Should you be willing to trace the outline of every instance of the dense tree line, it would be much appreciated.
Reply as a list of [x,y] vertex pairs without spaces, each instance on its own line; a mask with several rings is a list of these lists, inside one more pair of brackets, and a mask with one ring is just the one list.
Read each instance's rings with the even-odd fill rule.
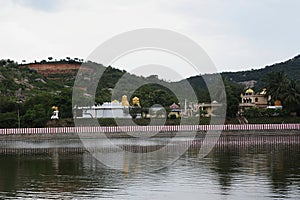
[[44,127],[50,118],[52,114],[52,106],[55,105],[59,106],[60,116],[62,118],[72,118],[72,108],[71,97],[72,89],[66,88],[59,93],[61,94],[52,94],[44,92],[36,95],[30,98],[23,103],[18,103],[15,98],[3,96],[0,96],[0,128],[6,128],[27,127]]
[[157,84],[146,84],[148,85],[144,85],[136,90],[133,94],[132,97],[136,96],[142,99],[142,106],[148,108],[156,104],[160,105],[163,107],[168,108],[171,104],[175,103],[177,104],[180,102],[179,101],[174,93],[169,89]]

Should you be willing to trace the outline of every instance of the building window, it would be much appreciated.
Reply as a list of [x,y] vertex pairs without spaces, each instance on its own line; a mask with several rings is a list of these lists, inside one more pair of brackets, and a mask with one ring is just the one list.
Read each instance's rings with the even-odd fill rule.
[[258,98],[256,96],[255,101],[256,102],[258,102]]

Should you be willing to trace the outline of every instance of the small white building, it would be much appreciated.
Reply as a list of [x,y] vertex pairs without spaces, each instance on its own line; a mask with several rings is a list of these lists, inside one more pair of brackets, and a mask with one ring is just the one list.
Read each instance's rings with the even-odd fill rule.
[[73,115],[77,118],[131,118],[131,116],[129,113],[129,107],[127,106],[123,106],[121,102],[115,101],[111,102],[106,102],[101,105],[98,105],[86,107],[77,107],[75,110],[76,113]]

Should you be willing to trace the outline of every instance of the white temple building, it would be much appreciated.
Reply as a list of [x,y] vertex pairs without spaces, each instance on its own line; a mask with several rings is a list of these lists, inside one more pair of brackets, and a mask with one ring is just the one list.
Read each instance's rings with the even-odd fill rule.
[[111,102],[105,102],[101,105],[78,107],[74,108],[74,116],[77,118],[131,118],[131,116],[129,113],[129,106],[130,106],[126,96],[124,95],[122,98],[122,102],[115,100]]
[[79,107],[77,108],[82,110],[82,116],[76,118],[131,118],[131,117],[129,113],[129,107],[124,106],[123,107],[121,102],[106,102],[101,105],[99,105],[88,107]]

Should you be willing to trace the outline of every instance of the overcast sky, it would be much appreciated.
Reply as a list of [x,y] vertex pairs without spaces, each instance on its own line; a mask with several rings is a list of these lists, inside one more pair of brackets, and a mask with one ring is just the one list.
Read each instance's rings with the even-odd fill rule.
[[[128,31],[140,28],[163,28],[178,32],[187,36],[198,43],[212,59],[219,71],[234,71],[259,68],[291,58],[300,53],[299,49],[300,43],[299,37],[300,33],[300,1],[295,0],[158,0],[33,0],[0,0],[0,58],[5,59],[9,58],[19,62],[23,59],[27,61],[41,60],[51,56],[59,59],[67,56],[85,58],[100,44],[115,35]],[[120,68],[130,64],[119,62]],[[195,75],[191,73],[183,76]]]

